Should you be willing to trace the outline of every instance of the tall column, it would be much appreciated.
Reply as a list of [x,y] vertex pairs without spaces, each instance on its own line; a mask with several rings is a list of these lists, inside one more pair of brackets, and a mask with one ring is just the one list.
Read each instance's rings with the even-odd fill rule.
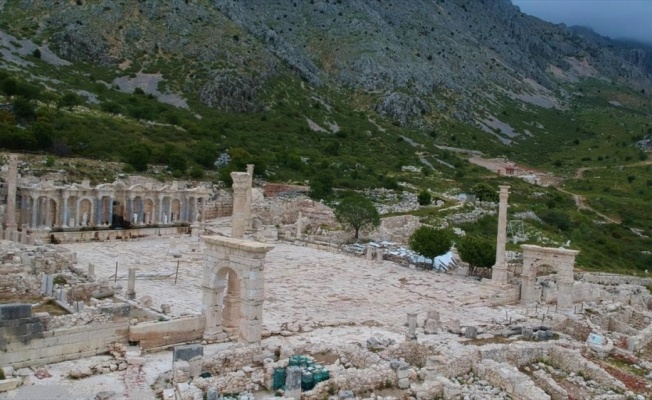
[[108,217],[109,225],[112,225],[113,223],[113,209],[114,197],[110,197],[109,200],[109,215]]
[[68,202],[69,196],[64,194],[63,199],[63,216],[62,227],[67,227],[68,225],[68,217],[69,213],[68,208]]
[[193,197],[193,210],[192,221],[195,222],[199,222],[198,213],[199,208],[198,207],[198,199],[197,197]]
[[498,285],[505,285],[508,281],[508,270],[505,253],[507,218],[507,210],[509,191],[510,187],[501,185],[500,187],[499,202],[498,228],[497,233],[496,256],[496,262],[492,269],[492,283]]
[[96,226],[100,226],[101,225],[102,213],[102,200],[103,198],[100,194],[96,200],[97,205],[96,210],[97,210],[96,215]]
[[158,200],[157,217],[156,223],[160,224],[161,223],[163,222],[162,215],[163,199],[162,195],[159,194]]
[[129,200],[129,208],[127,214],[128,221],[131,223],[133,223],[133,203],[134,197],[130,197]]
[[205,225],[206,217],[206,207],[207,197],[202,197],[201,206],[201,221],[203,227]]
[[76,207],[75,226],[77,227],[81,226],[82,221],[81,219],[80,210],[81,198],[78,198],[77,202],[76,203]]
[[168,222],[171,223],[173,222],[172,215],[172,207],[173,201],[172,197],[169,197],[168,212]]
[[301,239],[302,237],[302,233],[303,229],[302,224],[302,211],[299,211],[299,212],[296,224],[296,239]]
[[17,177],[17,155],[11,154],[9,157],[8,193],[7,197],[6,216],[5,220],[6,230],[9,232],[13,232],[17,230],[16,215],[15,217],[16,207]]
[[49,196],[44,200],[47,202],[46,205],[46,211],[45,226],[51,227],[51,204],[52,202],[50,197]]
[[36,228],[37,226],[38,198],[37,196],[32,196],[32,222],[31,224],[32,228]]
[[245,209],[246,195],[249,179],[249,175],[244,172],[232,172],[231,175],[233,182],[232,188],[233,190],[233,201],[232,224],[232,231],[231,238],[242,238],[245,230]]
[[245,206],[244,210],[245,214],[245,229],[250,230],[252,229],[252,217],[251,213],[252,193],[253,174],[254,170],[254,164],[247,164],[248,181],[245,200]]

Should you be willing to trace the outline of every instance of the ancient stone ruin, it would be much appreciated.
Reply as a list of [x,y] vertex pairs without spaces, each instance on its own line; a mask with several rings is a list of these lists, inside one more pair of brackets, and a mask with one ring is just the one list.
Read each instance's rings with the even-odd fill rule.
[[[576,250],[522,245],[522,262],[516,264],[505,252],[508,187],[500,187],[497,257],[492,279],[476,280],[461,274],[462,267],[439,272],[421,269],[395,259],[381,240],[350,253],[346,244],[347,235],[336,230],[331,210],[298,194],[266,196],[253,179],[253,165],[244,172],[233,172],[232,216],[204,217],[216,194],[207,188],[124,186],[119,182],[108,186],[72,185],[30,193],[25,185],[16,185],[15,227],[11,215],[12,190],[7,185],[4,232],[10,240],[0,241],[0,390],[15,398],[43,398],[43,392],[65,398],[114,399],[216,399],[226,395],[243,399],[280,397],[309,399],[398,398],[435,399],[644,399],[652,395],[652,296],[646,287],[652,284],[650,278],[573,271]],[[150,219],[160,233],[118,240],[98,235],[95,240],[66,240],[56,244],[39,236],[43,221],[50,221],[49,232],[67,234],[99,231],[115,214],[114,201],[120,203],[116,214],[128,219],[135,209],[135,229],[147,229]],[[161,230],[176,222],[195,226],[189,230]],[[22,242],[9,232],[28,232],[30,241]],[[34,212],[28,205],[37,205],[35,229],[29,222]],[[402,218],[411,230],[419,222]],[[38,201],[21,200],[26,193]]]

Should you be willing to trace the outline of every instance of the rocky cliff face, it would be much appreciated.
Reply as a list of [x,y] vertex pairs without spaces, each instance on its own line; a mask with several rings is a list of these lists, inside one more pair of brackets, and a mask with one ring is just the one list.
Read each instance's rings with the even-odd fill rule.
[[404,124],[409,119],[431,111],[452,108],[460,119],[468,119],[468,112],[481,104],[483,95],[502,90],[515,93],[559,90],[557,79],[567,74],[573,75],[577,65],[583,63],[594,69],[599,76],[641,86],[650,85],[650,72],[643,61],[644,55],[633,50],[626,52],[616,51],[596,41],[579,35],[563,26],[553,25],[522,13],[507,0],[415,0],[407,2],[350,0],[346,1],[248,0],[212,0],[218,10],[262,42],[266,48],[293,67],[307,80],[315,85],[333,83],[379,94],[374,109]]
[[592,76],[624,82],[640,89],[650,87],[652,72],[651,51],[633,46],[615,46],[602,38],[548,23],[522,13],[508,0],[413,0],[407,1],[369,0],[143,0],[136,2],[104,0],[60,1],[22,0],[11,6],[23,11],[21,18],[31,19],[39,27],[32,35],[48,42],[62,58],[129,72],[175,68],[167,77],[167,90],[196,95],[204,104],[229,112],[250,112],[264,109],[260,96],[270,78],[296,73],[313,86],[331,86],[361,91],[372,97],[370,108],[404,125],[411,123],[419,125],[425,115],[448,115],[467,122],[478,119],[473,115],[498,94],[542,105],[535,97],[557,98],[549,106],[564,101],[559,82]]

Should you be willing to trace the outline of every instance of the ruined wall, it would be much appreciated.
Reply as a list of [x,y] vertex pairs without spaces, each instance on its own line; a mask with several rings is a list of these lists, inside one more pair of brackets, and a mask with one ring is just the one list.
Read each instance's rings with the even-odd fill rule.
[[126,343],[129,326],[129,306],[122,305],[111,310],[111,321],[106,323],[91,324],[71,328],[47,330],[47,321],[49,316],[43,317],[39,315],[33,316],[31,312],[31,305],[0,305],[0,350],[5,353],[0,353],[0,365],[11,365],[16,368],[47,364],[88,357],[107,352],[111,343],[119,342]]
[[390,217],[381,219],[381,224],[377,229],[371,232],[367,236],[372,237],[376,240],[383,240],[405,244],[407,244],[409,238],[420,225],[420,222],[418,217],[410,215],[404,215],[402,216]]
[[68,243],[94,241],[117,240],[129,240],[152,237],[163,236],[170,236],[186,234],[190,234],[190,227],[179,227],[145,228],[122,230],[95,230],[79,231],[42,233],[36,232],[33,233],[34,238],[47,243],[53,242],[53,238],[56,243]]
[[652,278],[647,278],[615,274],[586,272],[579,273],[575,273],[575,281],[581,280],[588,283],[595,283],[605,285],[619,285],[626,284],[644,286],[652,285]]
[[167,346],[201,340],[203,335],[205,324],[205,318],[202,316],[195,316],[166,321],[160,321],[143,323],[131,326],[129,330],[129,341],[135,342],[139,342],[142,349],[146,351],[151,351],[160,349]]
[[232,192],[220,189],[217,194],[217,197],[207,202],[204,211],[204,217],[206,220],[221,217],[231,216],[233,207],[233,199]]

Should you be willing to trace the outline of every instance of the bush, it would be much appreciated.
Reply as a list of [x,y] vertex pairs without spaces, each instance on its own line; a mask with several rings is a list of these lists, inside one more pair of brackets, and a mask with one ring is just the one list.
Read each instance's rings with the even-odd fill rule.
[[143,144],[134,144],[129,147],[125,153],[125,160],[135,171],[142,172],[147,170],[151,155],[151,149],[147,145]]
[[196,179],[201,179],[205,176],[205,172],[202,168],[197,166],[193,166],[190,170],[189,174],[191,178]]
[[569,216],[565,213],[560,211],[554,210],[547,210],[540,214],[540,218],[547,224],[557,227],[560,231],[566,231],[570,230],[571,226],[571,222]]
[[412,250],[428,258],[434,259],[435,257],[446,253],[452,247],[452,235],[450,231],[446,230],[442,230],[427,226],[421,226],[409,237],[409,245]]
[[32,52],[34,53],[32,53],[34,57],[40,59],[41,57],[41,52],[39,48],[37,48]]
[[318,200],[327,198],[333,195],[333,178],[330,173],[326,172],[321,174],[310,180],[310,188],[309,195],[312,199],[316,199]]
[[480,183],[473,186],[472,191],[478,201],[499,202],[499,196],[497,192],[491,185],[484,183]]
[[495,263],[495,243],[489,240],[471,236],[467,236],[462,239],[457,247],[460,257],[463,261],[469,264],[469,274],[473,274],[473,271],[477,268],[491,268]]
[[429,191],[424,189],[424,190],[420,191],[417,198],[419,205],[424,206],[430,205],[432,202],[432,197]]

